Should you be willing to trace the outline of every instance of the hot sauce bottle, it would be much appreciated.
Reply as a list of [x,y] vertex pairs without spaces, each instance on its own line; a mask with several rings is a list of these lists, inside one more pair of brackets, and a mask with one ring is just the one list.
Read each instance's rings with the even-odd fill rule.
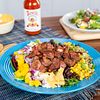
[[25,0],[24,3],[24,15],[25,29],[25,33],[31,35],[35,35],[40,33],[41,29],[41,20],[40,5],[40,1],[38,0]]

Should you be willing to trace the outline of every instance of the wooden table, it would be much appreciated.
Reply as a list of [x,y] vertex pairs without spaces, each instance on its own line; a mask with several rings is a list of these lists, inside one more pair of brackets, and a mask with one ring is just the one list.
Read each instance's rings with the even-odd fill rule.
[[[50,27],[57,32],[61,33],[62,34],[67,35],[67,34],[63,29],[59,22],[59,19],[62,17],[46,17],[48,18],[43,18],[42,21],[43,24],[49,27]],[[83,42],[93,47],[100,52],[100,39],[98,40],[93,40],[85,41]],[[93,97],[95,98],[92,100],[100,100],[100,95],[97,95]],[[96,91],[99,93],[100,94],[100,91]]]

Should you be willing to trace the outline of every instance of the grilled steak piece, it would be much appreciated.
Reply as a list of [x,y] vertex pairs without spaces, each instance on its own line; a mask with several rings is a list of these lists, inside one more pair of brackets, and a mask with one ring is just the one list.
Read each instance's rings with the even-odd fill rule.
[[64,46],[64,53],[68,53],[69,51],[69,47],[68,47],[64,45],[63,48]]
[[66,67],[66,63],[64,61],[60,61],[60,67],[61,67],[65,68]]
[[76,61],[68,58],[65,58],[64,61],[66,64],[67,65],[70,67],[74,66],[76,62],[74,62]]
[[54,68],[58,68],[56,69],[60,68],[60,60],[58,58],[54,58],[52,61],[52,64],[56,67]]
[[37,46],[40,53],[42,50],[41,44],[37,44],[39,45]]
[[35,46],[32,48],[32,52],[26,57],[31,58],[33,58],[35,56],[39,56],[40,54],[40,53],[37,46]]
[[73,58],[75,61],[76,62],[80,60],[79,54],[75,52],[70,52],[70,56],[72,60]]
[[45,66],[41,65],[39,68],[39,71],[44,73],[45,71],[46,73],[47,69]]
[[50,66],[52,62],[50,61],[52,60],[47,59],[49,58],[43,57],[43,60],[42,58],[41,63],[44,64],[42,65],[47,67]]
[[64,60],[64,61],[68,66],[72,66],[80,60],[79,54],[75,52],[67,52],[69,53],[65,53],[63,54]]
[[59,44],[56,51],[59,52],[63,52],[64,50],[65,49],[61,46]]
[[38,60],[33,60],[31,67],[32,68],[36,70],[40,70],[39,69],[41,66],[42,65],[40,61]]
[[52,51],[54,48],[54,47],[51,43],[47,43],[47,49],[48,51]]
[[41,46],[42,50],[47,48],[47,42],[45,42],[41,44]]
[[52,64],[51,64],[48,69],[49,72],[56,71],[59,69],[57,68]]
[[63,56],[63,58],[67,58],[70,59],[70,54],[68,53],[64,53]]
[[35,60],[39,60],[39,58],[40,57],[36,56],[32,59]]
[[35,57],[36,56],[40,55],[40,53],[37,46],[34,46],[33,49],[33,51],[32,51]]
[[54,57],[54,52],[52,51],[45,51],[44,53],[43,51],[43,56],[52,60]]
[[63,53],[64,52],[59,52],[55,51],[54,54],[55,57],[61,59],[62,59]]

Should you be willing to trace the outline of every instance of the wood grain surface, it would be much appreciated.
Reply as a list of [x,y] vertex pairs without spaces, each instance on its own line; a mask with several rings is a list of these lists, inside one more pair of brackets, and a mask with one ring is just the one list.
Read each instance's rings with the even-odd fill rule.
[[[67,34],[62,27],[59,22],[59,20],[61,17],[62,16],[58,17],[51,17],[43,18],[42,21],[43,25],[50,27],[57,32],[61,33],[59,34],[65,34],[63,35],[67,36]],[[94,40],[82,41],[85,43],[93,47],[100,52],[100,39],[98,40]],[[98,94],[95,96],[94,96],[93,100],[100,100],[100,90],[97,90]],[[94,32],[94,34],[95,34],[95,33]]]

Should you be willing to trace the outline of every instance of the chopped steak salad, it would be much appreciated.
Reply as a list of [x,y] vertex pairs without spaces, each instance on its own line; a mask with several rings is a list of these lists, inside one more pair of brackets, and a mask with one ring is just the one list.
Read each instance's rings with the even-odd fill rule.
[[77,28],[84,29],[92,29],[92,30],[96,29],[100,29],[100,12],[91,10],[89,9],[85,10],[80,10],[75,14],[77,15],[69,20],[72,24],[74,24]]
[[14,75],[16,80],[20,80],[31,86],[37,87],[42,86],[40,87],[53,88],[60,87],[71,86],[76,84],[80,81],[84,79],[88,79],[94,72],[94,65],[92,61],[92,59],[89,55],[87,51],[86,51],[81,47],[79,45],[75,45],[70,42],[66,42],[62,44],[57,42],[53,40],[51,40],[48,42],[42,42],[39,40],[34,41],[36,42],[31,42],[28,44],[23,48],[17,51],[15,51],[11,58],[11,63],[14,70]]

